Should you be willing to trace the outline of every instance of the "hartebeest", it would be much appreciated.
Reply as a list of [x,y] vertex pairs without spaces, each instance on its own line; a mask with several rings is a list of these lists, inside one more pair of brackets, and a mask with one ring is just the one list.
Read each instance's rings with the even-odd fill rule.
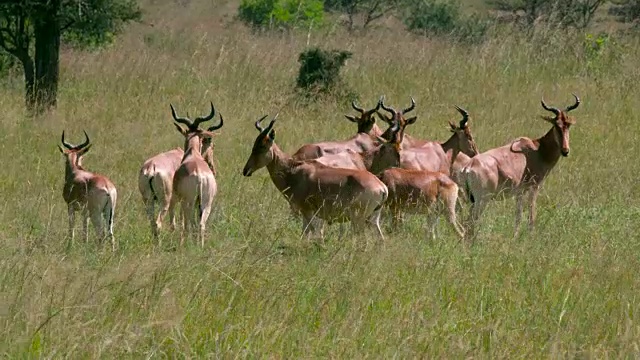
[[[206,223],[210,214],[213,200],[217,192],[217,183],[213,172],[203,157],[202,152],[203,139],[214,137],[213,131],[223,127],[223,119],[220,115],[220,123],[205,130],[197,128],[200,123],[211,120],[215,117],[215,108],[211,102],[211,113],[204,117],[197,117],[193,122],[187,118],[177,116],[174,107],[170,105],[175,127],[185,137],[184,154],[180,165],[174,174],[173,183],[173,195],[171,200],[173,204],[181,203],[182,215],[187,234],[191,234],[197,223],[199,227],[199,238],[201,246],[204,247],[204,240]],[[186,125],[188,129],[183,129],[178,123]],[[181,245],[184,241],[184,236],[181,236]]]
[[377,112],[381,106],[382,97],[378,102],[375,108],[365,111],[352,101],[352,107],[361,114],[359,117],[345,115],[346,118],[358,125],[357,134],[348,140],[323,142],[303,145],[291,157],[296,160],[306,160],[315,159],[328,154],[337,154],[349,150],[357,152],[365,151],[373,148],[376,144],[376,137],[384,134],[375,123],[375,117],[372,115]]
[[[416,104],[413,97],[410,98],[411,102],[410,106],[400,111],[396,110],[392,107],[384,105],[384,95],[380,100],[380,105],[383,109],[391,114],[391,116],[387,117],[379,113],[378,116],[384,121],[393,126],[394,123],[398,123],[400,127],[400,131],[402,132],[403,143],[403,147],[408,148],[414,147],[416,143],[421,141],[405,134],[405,128],[409,125],[414,124],[417,119],[417,115],[409,118],[405,118],[406,114],[415,109]],[[389,131],[382,135],[383,139],[390,140],[391,138],[391,131],[389,127]]]
[[[139,172],[138,187],[143,199],[148,217],[151,225],[152,235],[157,239],[162,226],[162,222],[167,214],[169,214],[170,230],[175,229],[175,210],[171,203],[171,199],[173,191],[173,176],[180,165],[184,156],[184,150],[181,148],[176,148],[169,151],[158,154],[146,160],[143,164]],[[213,143],[211,137],[205,137],[202,141],[202,156],[215,176],[217,176],[213,156]],[[155,207],[156,201],[159,205],[159,213],[155,216]],[[214,131],[217,127],[214,125],[207,130]]]
[[275,143],[275,132],[273,128],[277,114],[266,128],[262,128],[261,123],[267,116],[262,117],[255,124],[256,129],[260,132],[254,143],[251,153],[243,170],[243,176],[250,176],[257,170],[266,166],[273,183],[284,196],[293,208],[299,209],[303,217],[303,235],[315,232],[312,221],[316,216],[330,224],[350,221],[355,234],[361,232],[367,222],[374,226],[380,237],[384,238],[379,224],[381,207],[387,198],[388,191],[385,185],[376,177],[367,171],[329,167],[314,161],[297,161],[283,152]]
[[106,235],[111,241],[113,251],[116,247],[113,232],[114,213],[117,199],[117,192],[113,183],[105,176],[87,171],[82,166],[83,157],[92,146],[85,130],[85,142],[79,145],[73,145],[65,141],[65,134],[63,130],[61,140],[63,147],[58,146],[59,150],[65,157],[65,181],[63,189],[63,197],[68,206],[69,226],[69,242],[73,243],[74,235],[75,215],[76,211],[81,211],[84,237],[88,242],[88,222],[90,217],[100,242],[105,238],[104,232],[106,229]]
[[546,121],[552,124],[552,128],[543,136],[533,140],[526,137],[522,137],[506,145],[489,150],[474,157],[461,173],[472,207],[469,218],[467,234],[471,237],[476,236],[476,225],[478,220],[490,199],[503,199],[512,196],[516,196],[516,208],[514,237],[518,235],[523,209],[524,196],[528,193],[530,205],[529,214],[529,229],[533,230],[536,213],[536,200],[541,186],[546,177],[556,164],[561,156],[566,157],[569,153],[569,130],[576,120],[566,114],[580,106],[580,100],[574,93],[575,103],[562,110],[554,107],[549,107],[542,98],[541,104],[544,109],[554,114],[554,116],[540,116]]
[[401,162],[400,167],[407,169],[434,171],[441,172],[449,176],[453,175],[451,169],[459,154],[461,153],[469,157],[475,156],[478,152],[469,124],[469,115],[467,111],[456,105],[456,108],[463,117],[458,126],[449,120],[450,131],[453,133],[449,139],[443,143],[435,141],[429,141],[425,143],[420,147],[415,147],[405,148],[403,143],[403,150],[401,153]]
[[393,132],[389,142],[385,142],[385,139],[379,139],[382,143],[379,147],[361,155],[368,169],[379,177],[387,187],[389,192],[388,200],[385,204],[392,216],[392,227],[396,229],[403,213],[426,214],[431,236],[435,239],[435,231],[439,214],[444,213],[454,230],[461,238],[465,235],[457,221],[456,212],[456,206],[458,199],[459,187],[450,177],[442,172],[405,169],[399,167],[402,155],[403,133],[397,121],[392,128]]
[[[144,202],[146,210],[150,223],[153,237],[157,238],[160,230],[162,226],[162,222],[167,213],[169,213],[171,230],[175,228],[175,213],[174,209],[171,205],[171,198],[173,190],[173,177],[177,169],[181,164],[184,153],[183,148],[177,148],[172,150],[155,155],[144,162],[139,172],[138,186]],[[157,201],[159,205],[159,211],[157,217],[155,214],[155,205]]]

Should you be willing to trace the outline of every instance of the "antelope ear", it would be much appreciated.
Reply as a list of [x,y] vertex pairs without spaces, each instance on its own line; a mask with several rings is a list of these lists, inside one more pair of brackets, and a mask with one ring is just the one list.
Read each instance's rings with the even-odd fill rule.
[[175,123],[173,123],[177,130],[184,136],[186,136],[187,135],[187,131],[182,128],[181,126],[174,122]]
[[78,151],[77,154],[81,156],[87,153],[92,146],[92,144],[90,144],[86,146]]
[[450,121],[448,122],[450,127],[451,131],[453,131],[457,130],[457,126],[453,123]]
[[64,149],[59,145],[57,146],[59,150],[63,155],[65,153]]
[[414,116],[405,120],[406,121],[406,125],[409,125],[415,123],[416,119],[417,121],[417,116]]
[[390,117],[386,117],[386,116],[377,111],[376,110],[376,114],[380,119],[380,120],[385,122],[391,126],[392,120]]
[[269,138],[272,143],[275,139],[276,134],[275,129],[272,129],[269,134],[268,137]]
[[553,124],[555,124],[555,117],[545,116],[540,116],[542,119]]
[[346,118],[350,121],[356,123],[358,123],[358,120],[353,116],[349,115],[345,115]]
[[376,139],[382,144],[390,142],[388,141],[384,138],[380,136],[376,136]]

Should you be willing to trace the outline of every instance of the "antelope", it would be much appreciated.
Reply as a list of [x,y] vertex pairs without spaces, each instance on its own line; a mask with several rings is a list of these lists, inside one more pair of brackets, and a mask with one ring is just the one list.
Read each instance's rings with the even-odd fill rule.
[[[417,119],[417,115],[407,119],[404,115],[415,109],[416,103],[412,96],[411,99],[411,103],[409,107],[399,111],[395,110],[393,107],[385,106],[383,102],[384,97],[381,97],[380,101],[380,105],[383,109],[391,114],[391,116],[387,117],[379,113],[377,113],[380,119],[392,125],[396,122],[400,125],[400,129],[403,133],[403,147],[410,148],[415,146],[418,142],[422,143],[422,142],[408,135],[404,135],[404,129],[409,125],[414,124]],[[389,127],[389,132],[381,135],[385,140],[389,140],[391,135]]]
[[359,117],[349,115],[345,115],[346,118],[358,125],[357,134],[348,140],[316,143],[303,145],[291,157],[296,160],[311,160],[329,154],[337,154],[349,150],[357,152],[369,150],[375,146],[375,137],[383,135],[382,131],[375,123],[375,118],[372,114],[377,113],[381,105],[382,97],[375,108],[365,111],[357,105],[354,100],[352,103],[352,108],[360,113]]
[[439,216],[443,212],[459,237],[464,238],[464,232],[457,221],[456,212],[456,206],[459,194],[459,187],[451,178],[442,172],[417,170],[399,168],[401,161],[403,138],[404,134],[397,121],[392,128],[393,132],[390,140],[380,139],[382,143],[379,147],[362,155],[365,163],[370,171],[378,176],[387,187],[389,192],[388,200],[385,204],[392,214],[392,228],[396,229],[401,219],[402,213],[427,214],[430,234],[432,238],[436,238],[436,227]]
[[315,227],[311,221],[316,216],[329,224],[350,221],[354,233],[360,233],[367,222],[374,227],[380,238],[385,239],[380,227],[380,211],[388,195],[387,187],[375,176],[367,171],[350,169],[332,168],[314,161],[301,161],[295,160],[280,149],[275,142],[275,132],[273,128],[277,114],[265,129],[260,125],[267,115],[256,121],[255,126],[259,133],[255,141],[250,155],[243,170],[243,174],[246,178],[263,167],[267,167],[271,180],[291,205],[291,207],[299,210],[303,217],[303,236],[315,233]]
[[449,121],[450,131],[453,133],[448,140],[443,143],[435,141],[427,141],[420,147],[404,148],[404,140],[403,143],[403,150],[401,153],[400,167],[409,169],[441,172],[449,176],[456,177],[452,172],[452,168],[457,169],[464,164],[465,157],[473,157],[478,153],[477,146],[470,131],[469,121],[470,117],[467,111],[456,105],[455,108],[462,116],[458,126]]
[[[198,117],[192,121],[184,117],[178,117],[172,103],[170,106],[176,129],[185,137],[184,154],[182,160],[173,177],[173,194],[171,204],[181,203],[182,215],[187,234],[191,235],[197,221],[199,228],[199,238],[201,247],[204,247],[204,239],[206,223],[210,214],[213,200],[217,192],[217,185],[214,173],[202,155],[203,139],[214,137],[213,131],[223,127],[223,119],[221,114],[219,124],[204,130],[197,128],[200,124],[215,118],[215,108],[211,102],[211,113],[204,117]],[[186,130],[177,124],[187,125]],[[181,236],[181,247],[184,242],[184,236]],[[196,217],[196,205],[198,210]]]
[[[175,149],[155,155],[144,162],[139,172],[138,187],[143,199],[148,217],[151,225],[152,236],[157,239],[162,226],[162,222],[167,213],[169,213],[171,230],[175,229],[175,214],[174,209],[171,205],[173,178],[175,172],[180,165],[185,151],[181,148],[175,148]],[[157,216],[155,214],[155,203],[158,202],[160,210]]]
[[[169,151],[164,152],[147,159],[143,164],[139,172],[138,186],[144,202],[146,210],[151,226],[152,235],[157,239],[162,226],[162,222],[168,212],[170,219],[170,229],[175,230],[175,212],[171,202],[173,190],[173,177],[177,169],[181,164],[184,153],[183,148],[176,148]],[[211,138],[205,137],[202,142],[202,154],[204,159],[215,176],[217,176],[213,156],[213,144]],[[155,205],[158,201],[160,209],[156,217],[155,212]],[[212,126],[207,130],[212,132],[216,130],[216,126]]]
[[[85,142],[79,145],[73,145],[65,141],[65,134],[63,130],[61,140],[63,147],[58,145],[59,150],[65,157],[65,181],[62,195],[68,207],[69,225],[69,244],[73,244],[74,236],[75,212],[81,210],[83,218],[83,231],[85,242],[88,242],[88,222],[90,218],[100,241],[105,238],[104,231],[110,239],[113,252],[116,247],[113,232],[114,213],[117,199],[117,192],[113,183],[105,176],[87,171],[82,165],[83,157],[92,146],[88,134],[84,130]],[[106,219],[106,230],[104,223]]]
[[547,111],[551,112],[554,116],[541,116],[542,119],[552,124],[552,128],[543,136],[533,140],[526,137],[521,137],[503,146],[489,150],[474,157],[462,171],[462,175],[466,191],[472,204],[471,213],[469,217],[467,234],[473,238],[476,233],[476,225],[489,200],[506,198],[516,196],[516,207],[514,237],[518,236],[523,209],[524,196],[528,193],[529,201],[529,230],[533,232],[536,214],[536,200],[543,182],[560,158],[569,156],[569,132],[571,125],[575,124],[575,119],[567,114],[580,105],[580,99],[574,93],[575,103],[562,110],[554,107],[549,107],[542,98],[541,105]]

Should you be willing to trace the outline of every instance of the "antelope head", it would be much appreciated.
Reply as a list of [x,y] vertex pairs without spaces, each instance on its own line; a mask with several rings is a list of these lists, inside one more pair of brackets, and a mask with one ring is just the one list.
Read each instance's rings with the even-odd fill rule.
[[273,126],[276,121],[278,114],[276,114],[267,127],[264,129],[261,125],[262,121],[269,115],[264,116],[254,123],[255,128],[260,132],[254,143],[251,154],[244,167],[243,172],[243,176],[251,176],[254,171],[266,166],[273,161],[274,155],[272,148],[274,144],[275,136],[275,130]]
[[541,98],[541,104],[544,109],[554,114],[554,116],[541,116],[541,118],[552,124],[555,130],[556,140],[559,143],[562,156],[567,157],[569,154],[570,149],[569,144],[569,130],[571,125],[575,124],[575,118],[566,115],[571,111],[577,108],[580,103],[580,99],[575,94],[571,94],[575,97],[575,103],[567,107],[563,110],[553,107],[549,107]]
[[466,110],[456,105],[455,107],[458,112],[462,115],[462,119],[460,120],[459,125],[457,125],[449,120],[450,131],[454,133],[456,145],[458,146],[454,146],[461,152],[470,157],[476,156],[479,152],[470,129],[469,122],[470,119],[469,114]]
[[81,168],[82,166],[82,158],[91,147],[90,140],[86,131],[84,130],[85,140],[82,144],[78,145],[73,145],[65,141],[65,133],[63,129],[61,138],[62,146],[58,145],[60,152],[65,155],[66,161],[68,166],[72,168],[76,167]]
[[351,105],[353,109],[361,114],[358,116],[345,115],[346,118],[352,122],[356,123],[358,126],[358,133],[366,133],[370,132],[374,125],[376,120],[372,115],[380,109],[382,102],[382,96],[377,104],[375,108],[366,111],[362,108],[358,106],[354,100]]
[[390,113],[390,117],[387,117],[380,114],[379,115],[384,121],[392,125],[394,122],[398,122],[400,127],[400,131],[404,132],[405,127],[412,124],[417,120],[417,115],[409,118],[405,118],[405,115],[414,109],[416,104],[412,96],[410,106],[400,111],[398,111],[391,107],[387,107],[383,102],[384,96],[380,100],[381,108]]
[[[195,118],[193,121],[185,117],[178,117],[172,103],[170,106],[174,120],[174,125],[179,132],[185,137],[185,149],[196,147],[199,152],[203,153],[213,146],[212,143],[213,131],[220,129],[223,125],[223,119],[221,114],[219,125],[214,125],[204,130],[199,128],[199,125],[204,122],[211,120],[215,117],[215,109],[213,104],[211,101],[211,110],[209,115]],[[180,124],[186,125],[186,129],[179,125]],[[192,143],[197,141],[197,144]]]
[[380,143],[379,147],[374,150],[375,152],[371,165],[370,172],[374,174],[378,174],[388,168],[400,166],[400,153],[402,149],[401,146],[403,138],[403,133],[398,122],[394,122],[391,129],[392,133],[391,138],[389,141],[379,136],[377,138]]

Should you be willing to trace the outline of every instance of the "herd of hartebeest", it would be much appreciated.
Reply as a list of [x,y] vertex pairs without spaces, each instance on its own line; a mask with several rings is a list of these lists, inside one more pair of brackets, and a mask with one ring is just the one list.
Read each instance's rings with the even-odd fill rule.
[[[292,212],[303,218],[303,234],[322,236],[323,224],[351,222],[354,233],[361,233],[369,226],[383,239],[380,223],[381,211],[386,207],[392,219],[392,226],[397,226],[404,213],[424,214],[427,218],[431,234],[434,238],[438,216],[442,211],[460,238],[475,237],[477,221],[490,200],[516,196],[515,236],[519,231],[525,195],[529,202],[529,227],[533,228],[536,211],[536,199],[543,181],[559,159],[569,154],[569,128],[576,121],[566,114],[580,106],[580,99],[574,94],[575,103],[563,109],[548,106],[542,99],[542,107],[554,116],[541,116],[553,126],[544,136],[534,139],[521,137],[503,146],[479,153],[471,132],[468,111],[456,106],[462,117],[459,124],[449,123],[452,134],[446,141],[420,140],[405,134],[406,127],[415,122],[416,117],[404,117],[416,107],[412,97],[410,107],[400,110],[385,105],[383,96],[374,108],[366,111],[352,102],[352,106],[359,114],[345,117],[358,126],[356,135],[347,140],[307,144],[289,156],[276,145],[275,117],[263,128],[264,116],[255,123],[258,134],[243,171],[245,177],[265,166],[274,184],[289,202]],[[200,244],[204,246],[205,228],[217,190],[213,153],[213,132],[223,126],[222,115],[218,124],[202,130],[199,125],[214,118],[216,113],[212,103],[210,114],[193,120],[178,116],[171,105],[175,126],[185,139],[184,149],[178,148],[157,155],[145,161],[139,173],[139,186],[150,222],[153,236],[157,239],[164,219],[169,212],[171,228],[175,228],[174,207],[180,202],[182,215],[181,238],[184,242],[184,233],[194,236],[198,224]],[[82,167],[82,158],[92,145],[85,131],[85,142],[79,145],[68,144],[63,130],[61,151],[66,157],[65,183],[62,195],[68,206],[69,222],[69,239],[73,241],[75,213],[80,210],[83,218],[84,238],[88,239],[88,222],[90,217],[100,239],[110,238],[114,250],[113,221],[117,195],[116,188],[107,177],[87,171]],[[461,226],[456,218],[459,201],[472,203],[470,213]],[[374,114],[389,126],[384,132],[377,126]]]

